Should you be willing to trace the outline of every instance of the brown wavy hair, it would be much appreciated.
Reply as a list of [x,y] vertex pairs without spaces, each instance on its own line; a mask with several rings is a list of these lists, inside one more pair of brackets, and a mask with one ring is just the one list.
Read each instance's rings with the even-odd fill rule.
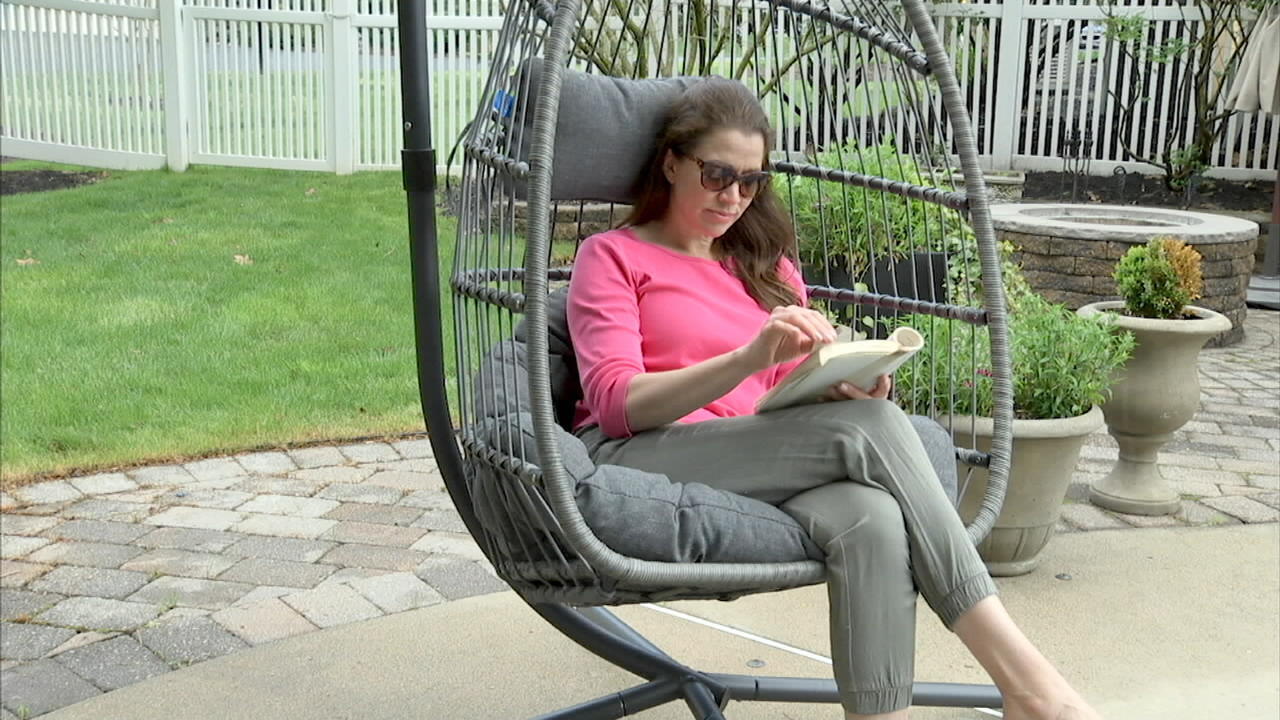
[[[723,77],[709,76],[689,86],[668,111],[647,171],[639,179],[636,190],[637,202],[621,226],[636,226],[660,219],[665,215],[670,200],[671,186],[663,171],[663,163],[668,149],[681,156],[691,153],[699,141],[714,131],[730,129],[762,136],[766,150],[761,166],[768,167],[768,149],[774,145],[774,132],[758,100],[743,84]],[[795,262],[795,233],[791,221],[770,184],[759,191],[737,221],[713,243],[713,250],[722,258],[732,258],[735,272],[753,298],[768,311],[780,305],[798,304],[800,300],[795,288],[778,274],[778,264],[783,255]]]

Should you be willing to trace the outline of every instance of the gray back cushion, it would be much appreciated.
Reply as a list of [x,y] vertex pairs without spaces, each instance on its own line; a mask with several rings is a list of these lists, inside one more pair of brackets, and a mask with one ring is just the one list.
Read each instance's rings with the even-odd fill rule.
[[[670,105],[685,88],[700,79],[696,77],[629,79],[589,74],[566,69],[563,73],[555,134],[556,140],[552,166],[551,200],[573,200],[632,203],[636,182],[651,160],[658,135]],[[528,162],[532,128],[544,64],[540,58],[524,61],[519,69],[516,87],[530,94],[523,117],[524,124],[514,129],[521,159]],[[522,197],[524,192],[521,186],[517,191]]]

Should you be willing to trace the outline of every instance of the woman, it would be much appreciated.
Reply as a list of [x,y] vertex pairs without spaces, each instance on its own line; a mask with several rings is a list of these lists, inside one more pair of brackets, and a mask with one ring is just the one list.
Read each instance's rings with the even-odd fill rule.
[[741,83],[709,77],[689,87],[670,112],[636,206],[622,228],[591,237],[579,248],[569,295],[568,316],[584,392],[573,426],[597,461],[667,474],[673,481],[696,480],[777,505],[797,519],[827,554],[832,653],[837,683],[848,718],[904,719],[911,700],[917,590],[974,654],[1003,693],[1009,720],[1085,720],[1099,717],[1018,630],[995,595],[996,589],[927,460],[923,444],[905,415],[887,399],[892,381],[884,376],[869,393],[848,385],[831,388],[828,402],[753,415],[754,402],[817,346],[835,339],[835,330],[823,315],[805,307],[804,285],[789,255],[795,236],[763,172],[773,134],[759,103]]

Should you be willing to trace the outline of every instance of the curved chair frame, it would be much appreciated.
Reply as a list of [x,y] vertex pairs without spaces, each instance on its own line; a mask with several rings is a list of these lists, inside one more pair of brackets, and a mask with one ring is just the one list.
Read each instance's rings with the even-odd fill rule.
[[[404,124],[403,177],[408,202],[418,379],[422,405],[436,459],[450,495],[466,525],[503,576],[553,626],[596,655],[646,680],[640,685],[542,717],[551,718],[617,718],[683,698],[696,718],[720,718],[728,700],[838,702],[834,680],[704,674],[668,656],[602,606],[574,607],[533,592],[504,561],[476,512],[467,479],[477,458],[451,417],[446,382],[439,257],[435,215],[435,151],[432,147],[425,7],[423,0],[401,0],[399,14]],[[554,433],[556,426],[549,387],[547,317],[549,227],[530,222],[525,268],[513,271],[522,276],[524,293],[495,301],[525,314],[529,329],[529,384],[540,465],[511,474],[537,487],[553,517],[557,536],[596,577],[638,593],[691,588],[677,597],[723,597],[823,582],[824,566],[812,561],[773,564],[665,563],[627,557],[612,551],[591,532],[574,501],[574,480],[566,471]],[[980,458],[990,475],[980,510],[967,529],[976,543],[989,532],[1003,500],[1010,453],[1012,408],[1005,310],[999,259],[973,136],[958,82],[922,0],[901,0],[924,53],[897,48],[895,54],[936,77],[966,183],[961,200],[976,235],[984,288],[983,307],[976,321],[988,328],[994,373],[995,431],[989,454]],[[550,182],[561,74],[578,21],[581,0],[512,0],[529,6],[547,25],[542,50],[548,72],[543,72],[527,168],[529,217],[545,216],[550,208]],[[992,686],[916,683],[913,704],[940,706],[1001,707],[1001,697]],[[774,4],[831,22],[842,29],[872,38],[875,28],[797,0],[772,0]],[[815,296],[875,303],[883,298],[847,290],[816,288]],[[795,166],[795,174],[826,175],[825,169]],[[597,604],[568,597],[576,606]],[[902,45],[889,38],[883,45]]]

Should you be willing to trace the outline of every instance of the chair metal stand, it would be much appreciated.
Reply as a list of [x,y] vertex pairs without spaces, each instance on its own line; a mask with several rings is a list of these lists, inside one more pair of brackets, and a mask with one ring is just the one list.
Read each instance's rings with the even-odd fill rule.
[[[539,716],[536,720],[601,720],[625,717],[653,707],[684,699],[695,719],[724,718],[723,711],[730,701],[798,702],[831,704],[840,702],[835,680],[710,673],[699,672],[673,659],[607,609],[602,607],[574,608],[559,604],[532,604],[533,608],[546,620],[581,646],[614,665],[645,679],[645,683],[562,710]],[[912,706],[1002,708],[1003,700],[997,689],[989,685],[945,683],[914,683]]]

